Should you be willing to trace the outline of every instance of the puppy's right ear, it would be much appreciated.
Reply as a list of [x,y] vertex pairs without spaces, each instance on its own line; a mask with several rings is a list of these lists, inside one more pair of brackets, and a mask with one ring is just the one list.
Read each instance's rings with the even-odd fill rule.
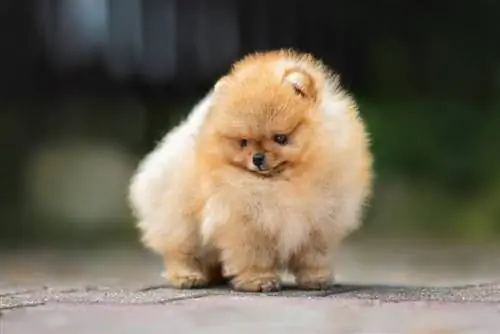
[[295,67],[288,70],[284,73],[283,80],[286,83],[291,85],[297,94],[303,97],[314,99],[316,99],[317,91],[315,83],[313,77],[306,71],[300,68]]

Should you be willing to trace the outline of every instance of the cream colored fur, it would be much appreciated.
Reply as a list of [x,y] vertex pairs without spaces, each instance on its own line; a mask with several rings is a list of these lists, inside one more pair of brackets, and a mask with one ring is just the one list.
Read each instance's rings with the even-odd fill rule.
[[[170,282],[176,287],[185,288],[205,285],[220,280],[220,270],[227,276],[234,276],[233,285],[238,289],[246,291],[266,291],[279,289],[279,280],[275,274],[279,270],[289,270],[296,276],[299,287],[311,289],[326,288],[334,279],[334,257],[343,239],[360,226],[364,204],[370,194],[372,175],[371,167],[372,159],[364,125],[358,114],[354,100],[340,89],[337,82],[321,64],[296,54],[278,53],[275,58],[269,57],[264,60],[274,68],[277,77],[290,67],[298,67],[311,75],[318,93],[316,108],[320,110],[315,119],[319,125],[314,134],[314,163],[303,172],[294,174],[285,172],[283,178],[271,182],[265,178],[257,179],[251,174],[228,168],[210,172],[199,165],[197,152],[198,140],[209,113],[217,102],[219,84],[194,108],[186,120],[169,132],[153,151],[144,158],[131,181],[129,198],[137,220],[143,242],[148,248],[164,257]],[[240,72],[232,75],[236,78],[245,71],[251,74],[259,64],[258,60],[241,65]]]

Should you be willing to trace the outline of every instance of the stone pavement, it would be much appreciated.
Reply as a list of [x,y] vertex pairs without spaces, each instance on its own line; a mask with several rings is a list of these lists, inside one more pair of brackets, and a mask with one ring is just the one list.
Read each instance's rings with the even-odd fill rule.
[[500,333],[500,283],[470,285],[446,288],[346,285],[339,285],[326,292],[305,292],[289,288],[280,293],[264,294],[237,293],[225,288],[218,288],[202,290],[175,290],[162,285],[131,286],[123,287],[82,285],[53,287],[0,285],[0,333],[5,334],[89,334],[224,333],[316,333],[334,334],[338,333],[397,334],[437,334]]

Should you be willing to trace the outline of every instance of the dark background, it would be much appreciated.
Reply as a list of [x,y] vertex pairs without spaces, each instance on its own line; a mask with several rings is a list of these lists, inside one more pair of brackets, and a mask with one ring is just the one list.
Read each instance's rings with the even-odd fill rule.
[[0,246],[31,249],[36,246],[84,246],[114,242],[125,242],[137,245],[137,237],[125,198],[128,180],[138,161],[191,107],[229,67],[232,62],[252,51],[291,47],[314,54],[340,74],[344,85],[359,101],[362,114],[372,135],[377,175],[374,198],[361,236],[398,238],[426,238],[463,243],[486,243],[497,240],[500,235],[500,68],[500,2],[484,0],[447,2],[426,0],[390,1],[339,0],[335,1],[123,0],[38,0],[3,0],[0,4],[0,144],[2,161],[0,179]]

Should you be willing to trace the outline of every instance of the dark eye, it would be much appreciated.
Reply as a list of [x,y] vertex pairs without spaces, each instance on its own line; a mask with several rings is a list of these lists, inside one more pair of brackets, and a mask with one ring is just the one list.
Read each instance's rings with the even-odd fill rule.
[[273,138],[275,142],[281,145],[285,145],[287,143],[288,139],[288,137],[286,135],[279,134],[275,135],[274,138]]
[[241,148],[243,148],[247,146],[248,145],[248,141],[245,139],[241,139],[239,143]]

